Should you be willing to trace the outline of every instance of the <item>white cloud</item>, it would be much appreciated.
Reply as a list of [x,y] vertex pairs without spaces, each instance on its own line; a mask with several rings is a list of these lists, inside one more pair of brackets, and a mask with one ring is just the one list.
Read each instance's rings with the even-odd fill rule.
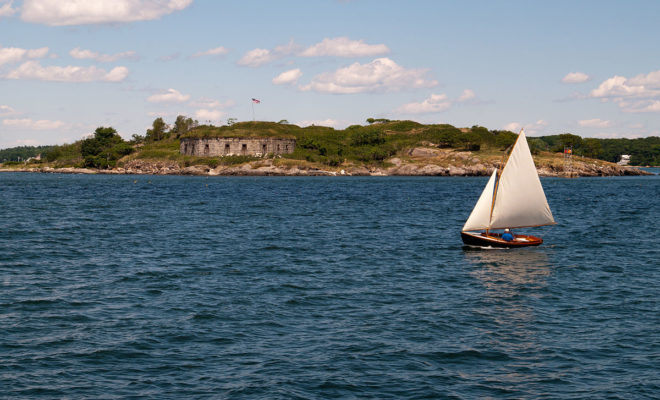
[[13,0],[9,0],[0,6],[0,17],[8,17],[13,15],[17,10],[17,9],[12,8]]
[[640,100],[636,101],[619,101],[618,104],[624,112],[636,113],[655,112],[660,112],[660,100]]
[[451,102],[445,94],[431,94],[431,96],[421,102],[413,102],[405,104],[395,110],[395,112],[409,114],[413,114],[436,113],[444,111],[451,107]]
[[57,129],[62,127],[66,125],[64,122],[60,121],[40,120],[24,119],[3,119],[3,125],[9,127],[18,129],[33,130],[48,130]]
[[654,71],[645,75],[641,74],[629,79],[629,84],[634,85],[642,85],[653,88],[660,88],[660,71]]
[[503,129],[516,133],[523,129],[523,127],[527,134],[534,134],[538,132],[543,130],[547,125],[548,127],[548,122],[544,120],[540,119],[533,123],[522,124],[518,122],[512,122],[503,126]]
[[16,114],[16,112],[12,107],[5,105],[0,105],[0,116],[7,116]]
[[641,74],[631,78],[627,78],[623,76],[614,76],[604,81],[595,89],[590,92],[589,96],[593,98],[598,98],[605,102],[612,101],[618,105],[624,112],[636,113],[649,112],[660,112],[660,71],[654,71],[647,74]]
[[300,69],[293,69],[284,72],[280,74],[276,77],[272,79],[272,83],[277,85],[288,84],[295,84],[298,80],[303,74]]
[[562,78],[561,82],[566,83],[582,83],[587,81],[591,78],[587,74],[580,72],[571,72]]
[[222,109],[233,107],[236,103],[232,100],[228,100],[224,102],[221,102],[217,100],[208,98],[201,98],[191,102],[190,105],[200,108],[213,109],[213,108]]
[[183,10],[191,4],[193,0],[57,0],[24,0],[21,15],[24,21],[54,26],[60,26],[90,24],[115,23],[151,20],[157,19],[173,12]]
[[578,121],[579,126],[583,127],[598,128],[604,128],[609,127],[611,123],[607,120],[595,119],[590,119],[588,120],[582,120]]
[[388,58],[378,58],[366,64],[355,63],[347,67],[341,68],[333,72],[323,73],[317,76],[307,85],[299,88],[304,91],[311,90],[324,93],[345,94],[385,91],[397,91],[408,89],[426,88],[436,86],[438,82],[427,78],[428,69],[407,69],[400,66]]
[[264,49],[258,48],[250,51],[245,54],[238,62],[239,65],[253,67],[257,67],[263,65],[272,61],[276,58],[274,56],[269,49]]
[[476,96],[474,91],[470,89],[465,89],[460,96],[457,101],[460,102],[466,102],[472,100],[473,100],[477,97]]
[[154,103],[169,102],[181,103],[189,100],[191,95],[185,95],[174,89],[170,88],[166,92],[152,95],[153,96],[148,97],[147,101]]
[[68,52],[72,57],[78,59],[90,59],[95,60],[101,62],[114,62],[120,59],[129,58],[135,58],[135,51],[130,51],[119,53],[113,55],[101,54],[97,52],[93,52],[89,50],[84,50],[77,47]]
[[323,120],[307,120],[301,121],[296,123],[296,125],[303,127],[315,125],[313,126],[323,126],[336,128],[341,125],[342,125],[342,122],[337,120],[331,119],[327,119]]
[[297,53],[301,47],[292,40],[288,44],[275,47],[273,50],[258,48],[252,50],[246,53],[237,63],[238,65],[252,67],[258,67],[287,56]]
[[506,130],[513,132],[518,132],[522,127],[522,125],[520,123],[516,122],[512,122],[503,126],[503,129]]
[[228,49],[222,46],[221,46],[193,54],[192,58],[193,57],[212,56],[226,55],[229,51]]
[[211,121],[218,121],[226,114],[219,110],[204,109],[200,109],[195,112],[195,118],[202,122],[210,120]]
[[354,57],[373,56],[386,54],[391,51],[386,45],[382,44],[371,45],[367,44],[362,40],[352,40],[347,37],[339,37],[335,38],[326,38],[322,41],[305,49],[299,55],[303,57],[317,57],[324,56],[347,57]]
[[27,59],[36,59],[45,57],[49,53],[49,48],[45,47],[36,49],[26,49],[11,47],[0,47],[0,65],[10,63],[14,63],[23,61]]
[[628,79],[622,76],[614,76],[601,83],[598,88],[591,91],[590,95],[593,97],[602,98],[625,97],[640,97],[651,96],[657,94],[650,91],[644,86],[631,84]]
[[9,79],[30,80],[56,81],[65,82],[91,82],[95,81],[116,82],[120,82],[124,80],[128,74],[128,68],[120,66],[114,68],[108,72],[106,70],[92,66],[91,67],[69,66],[62,67],[58,66],[50,66],[44,67],[37,61],[28,61],[6,74],[5,78]]

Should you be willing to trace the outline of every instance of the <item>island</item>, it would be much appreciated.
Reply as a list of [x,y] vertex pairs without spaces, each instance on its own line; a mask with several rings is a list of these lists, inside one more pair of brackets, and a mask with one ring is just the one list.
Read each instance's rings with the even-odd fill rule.
[[[369,118],[366,125],[353,125],[341,130],[320,126],[301,127],[284,121],[276,122],[257,121],[233,123],[221,126],[201,125],[189,118],[180,115],[171,127],[158,117],[144,136],[134,134],[132,140],[124,140],[112,127],[98,127],[92,136],[71,144],[39,148],[39,154],[24,160],[3,162],[0,171],[14,171],[60,173],[258,176],[485,176],[505,163],[508,151],[517,137],[516,133],[503,130],[492,130],[479,126],[460,128],[445,124],[423,124],[413,121],[396,121]],[[540,176],[565,177],[642,175],[648,173],[640,169],[616,164],[616,158],[625,152],[636,154],[616,141],[628,139],[592,139],[567,133],[553,136],[529,137],[528,141]],[[660,139],[653,137],[651,147],[660,153]]]

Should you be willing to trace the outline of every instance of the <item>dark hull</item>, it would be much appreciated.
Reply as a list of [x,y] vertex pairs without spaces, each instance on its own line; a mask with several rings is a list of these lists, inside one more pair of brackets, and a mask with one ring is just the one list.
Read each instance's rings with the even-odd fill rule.
[[487,236],[486,233],[481,233],[461,232],[461,236],[464,244],[469,246],[484,247],[513,248],[533,246],[537,246],[543,243],[543,239],[530,235],[514,235],[515,239],[512,241],[506,241],[502,239],[500,234],[489,233]]

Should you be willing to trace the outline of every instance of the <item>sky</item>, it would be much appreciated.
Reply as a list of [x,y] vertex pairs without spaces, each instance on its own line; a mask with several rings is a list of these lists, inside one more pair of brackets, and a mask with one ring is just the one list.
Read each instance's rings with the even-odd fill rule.
[[202,123],[225,124],[228,119],[274,121],[284,120],[303,126],[314,124],[342,128],[354,124],[365,124],[367,118],[409,119],[425,123],[446,123],[461,127],[480,125],[492,129],[525,130],[530,137],[570,132],[584,137],[627,138],[660,136],[660,30],[658,1],[584,1],[305,0],[0,0],[0,147],[70,143],[89,135],[99,126],[113,126],[126,140],[135,134],[143,135],[157,116],[172,124],[177,115],[185,115]]

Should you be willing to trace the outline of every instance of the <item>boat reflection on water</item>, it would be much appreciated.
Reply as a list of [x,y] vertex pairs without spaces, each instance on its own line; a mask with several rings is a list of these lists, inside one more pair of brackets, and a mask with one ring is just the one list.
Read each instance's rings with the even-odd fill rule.
[[549,322],[547,313],[543,312],[543,303],[551,289],[548,285],[548,278],[552,275],[546,249],[532,248],[513,250],[476,250],[464,251],[465,266],[469,273],[475,280],[475,284],[482,287],[481,295],[474,298],[471,304],[471,314],[480,321],[481,328],[474,339],[477,348],[506,355],[504,363],[510,365],[505,374],[491,370],[478,372],[476,378],[497,381],[501,388],[514,391],[522,385],[549,379],[547,364],[554,362],[543,355],[548,349],[543,339]]
[[505,287],[524,285],[546,286],[545,278],[550,275],[550,264],[545,250],[528,248],[514,251],[507,250],[483,249],[464,246],[464,256],[467,264],[475,267],[470,274],[477,277],[488,289],[501,290]]

